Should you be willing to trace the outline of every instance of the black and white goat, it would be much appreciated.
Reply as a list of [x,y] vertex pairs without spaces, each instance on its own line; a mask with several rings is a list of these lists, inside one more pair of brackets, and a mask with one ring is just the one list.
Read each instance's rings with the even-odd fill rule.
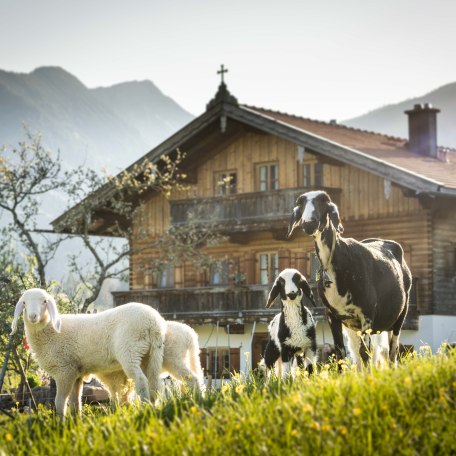
[[[367,239],[359,242],[354,239],[342,237],[343,227],[341,223],[337,206],[332,201],[325,191],[312,191],[299,196],[291,217],[288,233],[288,238],[296,227],[301,227],[304,232],[314,238],[316,252],[321,264],[320,276],[318,284],[319,295],[328,311],[328,318],[335,344],[340,356],[345,357],[346,353],[343,341],[342,324],[350,330],[364,334],[386,331],[391,331],[389,345],[389,359],[394,362],[397,356],[400,332],[407,313],[412,277],[409,269],[405,261],[401,245],[395,241],[379,239]],[[367,360],[367,353],[361,353],[362,359]]]
[[302,355],[307,371],[312,374],[316,361],[316,327],[311,313],[304,303],[310,303],[315,306],[313,295],[306,278],[296,269],[284,269],[276,279],[269,293],[266,308],[271,307],[275,299],[280,295],[281,307],[281,312],[274,317],[269,326],[269,340],[265,349],[264,360],[267,369],[271,369],[280,358],[282,366],[279,376],[283,377],[289,375],[292,363],[297,355]]

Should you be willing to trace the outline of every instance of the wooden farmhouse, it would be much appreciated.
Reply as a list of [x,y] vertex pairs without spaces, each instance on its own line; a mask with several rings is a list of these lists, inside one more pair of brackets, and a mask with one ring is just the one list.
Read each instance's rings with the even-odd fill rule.
[[[130,290],[113,293],[115,307],[133,300],[154,306],[167,319],[186,322],[198,331],[204,369],[214,378],[219,378],[229,371],[244,371],[258,365],[267,339],[267,324],[280,308],[265,309],[267,293],[278,272],[285,267],[298,268],[314,284],[318,266],[312,238],[296,232],[289,241],[284,237],[297,196],[312,189],[325,189],[338,206],[345,229],[344,236],[361,240],[372,236],[393,239],[401,243],[414,278],[409,312],[401,338],[401,343],[418,347],[427,342],[435,351],[444,340],[456,341],[456,151],[437,147],[437,110],[427,105],[416,105],[404,114],[404,122],[409,122],[409,139],[402,139],[347,127],[333,122],[321,122],[266,109],[238,104],[223,82],[214,98],[208,103],[206,111],[146,155],[152,162],[177,149],[187,154],[181,168],[188,176],[189,189],[166,198],[160,194],[151,194],[140,209],[138,219],[133,222],[131,244],[140,243],[138,232],[147,233],[147,242],[158,239],[167,227],[187,223],[189,215],[197,207],[200,224],[210,223],[226,237],[227,241],[207,250],[213,257],[220,260],[220,268],[197,269],[191,262],[169,266],[159,272],[150,266],[155,250],[133,254],[130,259]],[[333,342],[320,302],[318,307],[311,310],[316,318],[318,343],[321,350]],[[101,209],[92,232],[103,236],[111,222]],[[66,218],[64,214],[52,223],[56,226]]]

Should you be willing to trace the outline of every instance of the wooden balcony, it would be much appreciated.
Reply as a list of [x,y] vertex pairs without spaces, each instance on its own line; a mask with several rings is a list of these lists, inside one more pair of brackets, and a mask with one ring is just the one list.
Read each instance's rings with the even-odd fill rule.
[[[171,225],[178,226],[187,222],[189,214],[193,212],[201,223],[212,224],[220,231],[228,233],[237,232],[272,230],[285,230],[288,224],[292,210],[295,205],[297,197],[305,191],[301,188],[290,188],[263,192],[242,193],[208,198],[185,199],[170,201]],[[340,189],[328,188],[322,188],[332,195],[335,202],[339,204]]]
[[[269,287],[260,285],[252,285],[248,286],[209,287],[191,288],[169,289],[138,290],[119,292],[113,292],[115,306],[121,305],[128,302],[140,302],[151,306],[158,310],[165,319],[175,319],[189,323],[199,324],[208,323],[234,323],[269,322],[280,310],[277,301],[271,309],[265,309]],[[317,319],[324,315],[324,308],[310,309]]]
[[[165,319],[183,321],[190,324],[221,323],[219,324],[236,323],[269,322],[275,314],[279,313],[279,305],[277,301],[271,309],[265,309],[269,287],[261,285],[244,285],[246,286],[210,287],[166,289],[154,289],[113,292],[114,306],[118,306],[129,302],[140,302],[151,306],[160,312]],[[412,288],[409,313],[404,324],[404,329],[418,330],[418,315],[416,301],[416,281]],[[325,310],[320,300],[316,289],[312,287],[317,306],[309,308],[316,321],[325,319]]]

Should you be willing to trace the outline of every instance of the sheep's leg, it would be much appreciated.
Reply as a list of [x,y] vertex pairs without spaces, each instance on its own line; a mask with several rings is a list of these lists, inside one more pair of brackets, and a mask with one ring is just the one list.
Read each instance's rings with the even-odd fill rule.
[[189,349],[189,358],[190,368],[198,383],[198,387],[200,392],[204,393],[206,388],[204,381],[204,375],[201,367],[201,363],[199,353],[199,348],[197,345]]
[[82,408],[81,403],[81,398],[83,390],[83,381],[82,377],[81,377],[76,380],[72,391],[69,399],[71,410],[81,415]]
[[163,364],[164,348],[163,344],[158,348],[151,348],[149,356],[146,367],[146,377],[148,381],[149,393],[149,397],[153,399],[157,398],[157,393],[161,390],[160,373],[161,373]]
[[109,373],[97,374],[97,378],[103,383],[109,391],[110,395],[110,400],[116,404],[116,405],[123,402],[129,402],[129,391],[127,391],[127,377],[123,371]]
[[140,362],[139,360],[135,362],[135,360],[130,358],[126,362],[119,360],[125,375],[133,380],[135,386],[135,390],[138,396],[139,395],[141,400],[146,402],[150,402],[150,398],[149,385],[148,379],[141,369]]
[[75,376],[67,376],[55,378],[56,384],[56,394],[55,401],[56,413],[59,418],[62,419],[65,417],[66,413],[68,397],[72,391],[75,381]]
[[186,381],[192,389],[196,388],[200,393],[201,391],[200,385],[198,381],[197,375],[193,372],[186,366],[179,363],[179,361],[182,362],[182,360],[175,360],[178,362],[170,364],[167,364],[166,369],[172,377],[183,382]]

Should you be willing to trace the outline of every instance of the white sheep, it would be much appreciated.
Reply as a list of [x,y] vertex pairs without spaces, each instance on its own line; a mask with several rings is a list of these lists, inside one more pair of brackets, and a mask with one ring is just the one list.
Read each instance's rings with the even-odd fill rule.
[[[204,393],[205,389],[204,379],[199,356],[198,334],[189,326],[183,323],[172,321],[166,321],[166,329],[162,372],[166,372],[180,382],[188,382],[189,386],[195,389],[200,393]],[[115,399],[121,402],[129,402],[128,389],[126,388],[127,376],[121,371],[96,374],[97,378],[108,388],[112,399]]]
[[48,372],[56,381],[57,390],[55,402],[56,412],[61,418],[65,416],[68,398],[71,392],[71,402],[80,414],[81,408],[81,396],[84,376],[91,373],[101,376],[105,373],[122,370],[126,376],[134,381],[136,393],[143,401],[150,401],[159,389],[159,379],[163,358],[166,323],[157,311],[149,306],[137,303],[130,303],[95,314],[59,315],[54,298],[43,289],[34,288],[26,291],[16,305],[12,328],[12,335],[16,330],[18,318],[23,311],[27,339],[40,367]]

